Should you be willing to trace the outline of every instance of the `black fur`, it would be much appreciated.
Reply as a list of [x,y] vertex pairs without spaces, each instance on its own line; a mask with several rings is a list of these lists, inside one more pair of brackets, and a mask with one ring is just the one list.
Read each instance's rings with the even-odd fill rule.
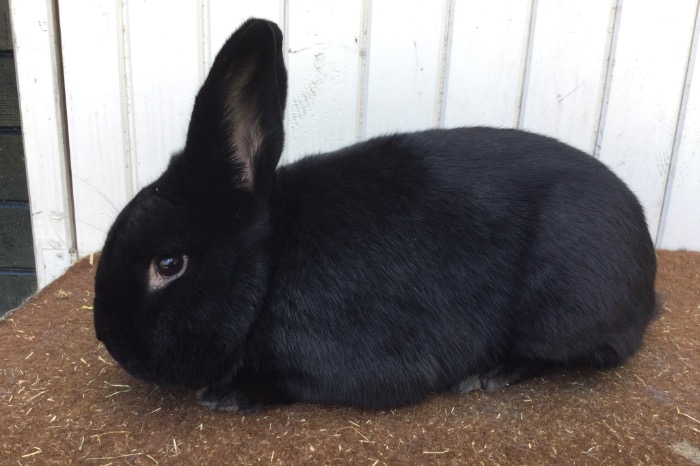
[[[185,149],[174,157],[162,177],[139,193],[119,215],[105,243],[96,278],[95,323],[97,335],[117,361],[135,375],[164,386],[198,389],[200,402],[212,408],[251,410],[278,403],[313,402],[382,409],[417,402],[430,393],[452,390],[492,389],[533,375],[569,367],[607,367],[622,363],[639,349],[644,331],[655,312],[655,254],[641,207],[629,188],[600,162],[556,140],[520,131],[478,127],[389,135],[326,154],[311,156],[275,170],[283,145],[282,119],[287,91],[281,32],[273,23],[249,19],[223,46],[196,100]],[[162,288],[152,289],[147,285],[155,256],[185,254],[189,261],[183,274]]]

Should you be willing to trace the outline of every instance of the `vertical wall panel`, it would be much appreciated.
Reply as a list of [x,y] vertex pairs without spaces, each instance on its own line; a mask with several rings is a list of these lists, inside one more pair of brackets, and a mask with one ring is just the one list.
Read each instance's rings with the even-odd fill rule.
[[614,67],[600,151],[600,159],[614,170],[638,196],[644,208],[652,235],[656,237],[663,202],[666,179],[673,147],[697,7],[697,0],[679,0],[672,2],[660,2],[653,0],[624,1],[617,45],[614,55]]
[[171,155],[183,147],[194,99],[200,83],[199,69],[201,37],[197,22],[199,3],[194,1],[182,2],[173,2],[169,0],[132,0],[128,4],[124,27],[128,34],[128,47],[126,51],[129,67],[127,71],[127,108],[130,134],[129,141],[133,162],[133,178],[136,191],[159,176],[165,168]]
[[[645,207],[653,234],[661,224],[661,246],[698,248],[696,203],[700,202],[698,71],[686,73],[699,0],[680,0],[665,3],[654,0],[603,0],[599,2],[561,2],[554,0],[356,0],[320,4],[305,0],[200,0],[184,2],[134,0],[79,2],[59,0],[62,64],[51,46],[57,40],[51,19],[53,1],[31,9],[18,0],[12,2],[23,129],[33,135],[25,140],[38,272],[51,279],[68,265],[75,244],[81,255],[99,249],[117,212],[138,189],[160,173],[172,152],[182,147],[195,92],[224,40],[249,16],[275,20],[285,32],[285,56],[290,74],[285,161],[307,153],[337,148],[354,140],[388,132],[428,128],[441,120],[445,126],[483,124],[510,127],[522,124],[525,128],[553,135],[597,155],[628,183]],[[694,79],[681,112],[686,74]],[[62,125],[61,77],[65,88],[65,129]],[[70,166],[66,160],[64,130],[68,135]]]
[[291,2],[288,21],[290,26],[285,38],[289,54],[288,58],[289,90],[286,115],[287,141],[286,161],[291,161],[309,152],[318,152],[331,150],[355,142],[359,60],[359,45],[361,21],[361,2],[318,3],[305,0]]
[[369,54],[365,136],[372,136],[400,130],[425,129],[433,126],[435,118],[435,98],[437,89],[444,3],[433,0],[383,0],[372,2]]
[[572,2],[538,1],[536,10],[530,63],[521,119],[521,128],[553,136],[589,153],[594,151],[607,70],[609,46],[614,22],[616,1],[612,0],[590,2]]
[[455,0],[451,50],[444,122],[446,126],[490,125],[508,127],[518,126],[522,81],[528,43],[528,33],[530,26],[531,1],[512,0],[483,1],[479,0]]
[[72,262],[75,244],[68,158],[64,136],[65,129],[61,104],[61,81],[58,51],[58,34],[53,2],[34,2],[14,1],[10,4],[15,40],[15,55],[22,127],[24,138],[24,151],[28,181],[38,287],[43,287],[61,274]]
[[[688,93],[682,129],[678,134],[680,138],[675,156],[674,167],[667,191],[666,209],[660,235],[660,247],[671,249],[687,249],[700,251],[700,60],[697,56],[697,42],[692,71],[692,82]],[[700,34],[697,28],[700,23],[700,15],[696,27],[695,35]]]
[[75,212],[75,223],[78,251],[81,256],[102,248],[105,235],[117,213],[132,195],[131,176],[125,136],[128,129],[124,123],[122,87],[124,74],[120,31],[121,27],[117,2],[92,1],[88,2],[60,2],[60,20],[69,140]]

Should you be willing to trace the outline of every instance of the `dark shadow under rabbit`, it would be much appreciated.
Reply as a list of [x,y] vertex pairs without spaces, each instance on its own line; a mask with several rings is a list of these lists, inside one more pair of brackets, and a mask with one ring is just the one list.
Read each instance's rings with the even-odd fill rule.
[[655,313],[655,253],[639,202],[622,181],[597,160],[556,140],[522,131],[476,127],[389,135],[276,168],[284,145],[283,117],[287,88],[280,29],[270,21],[248,20],[223,45],[196,99],[185,146],[158,180],[140,192],[118,216],[107,237],[97,273],[94,313],[96,333],[116,360],[133,375],[163,386],[198,390],[200,402],[212,408],[248,411],[274,404],[304,402],[387,408],[418,402],[432,392],[494,388],[553,370],[582,367],[603,368],[623,363],[639,349],[645,328]]

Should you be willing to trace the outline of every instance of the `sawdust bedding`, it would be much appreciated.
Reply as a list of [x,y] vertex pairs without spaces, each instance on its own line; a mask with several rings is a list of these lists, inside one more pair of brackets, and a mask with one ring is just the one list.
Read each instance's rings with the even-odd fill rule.
[[193,394],[167,392],[133,378],[120,369],[95,337],[92,322],[94,266],[87,258],[0,323],[0,464],[39,464],[362,464],[371,466],[401,464],[529,464],[671,464],[700,465],[700,253],[659,251],[658,289],[664,294],[664,312],[650,327],[642,351],[625,366],[602,372],[558,374],[510,386],[497,392],[435,395],[420,405],[389,411],[370,412],[344,408],[297,405],[276,408],[250,415],[209,411],[195,404]]

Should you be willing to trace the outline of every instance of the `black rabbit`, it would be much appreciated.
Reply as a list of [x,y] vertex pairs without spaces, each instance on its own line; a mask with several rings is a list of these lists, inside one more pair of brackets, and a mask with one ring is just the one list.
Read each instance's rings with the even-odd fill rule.
[[116,360],[131,374],[163,386],[199,390],[199,401],[212,408],[250,411],[275,403],[309,402],[383,409],[417,402],[435,391],[489,389],[554,370],[578,367],[604,368],[623,363],[639,349],[645,329],[655,314],[655,253],[640,204],[623,182],[597,160],[556,140],[522,131],[479,127],[428,131],[380,137],[327,154],[315,155],[276,169],[283,146],[283,120],[287,80],[282,51],[282,35],[275,23],[252,19],[243,24],[224,45],[196,99],[184,150],[174,156],[163,176],[140,192],[121,212],[108,235],[97,271],[94,316],[96,334]]

